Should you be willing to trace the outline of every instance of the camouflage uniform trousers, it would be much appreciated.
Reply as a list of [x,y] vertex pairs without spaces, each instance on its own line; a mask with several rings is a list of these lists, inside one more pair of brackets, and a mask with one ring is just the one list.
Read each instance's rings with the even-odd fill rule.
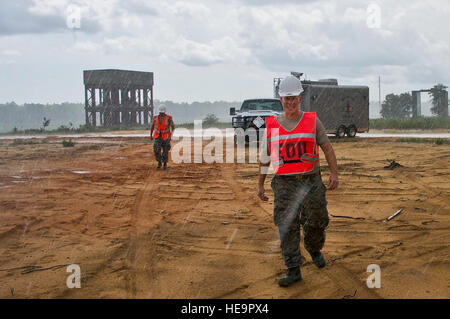
[[[159,162],[167,163],[168,161],[168,153],[170,149],[170,140],[163,140],[161,136],[158,136],[154,141],[154,142],[153,146],[155,159]],[[161,153],[162,150],[162,155]]]
[[303,229],[303,237],[305,249],[311,253],[319,251],[323,248],[325,241],[325,230],[329,222],[326,197],[325,198],[326,188],[323,183],[320,175],[313,176],[302,179],[287,175],[275,175],[271,183],[271,186],[274,192],[274,222],[279,230],[281,245],[281,250],[284,262],[287,268],[296,267],[302,265],[302,260],[300,252],[300,224]]

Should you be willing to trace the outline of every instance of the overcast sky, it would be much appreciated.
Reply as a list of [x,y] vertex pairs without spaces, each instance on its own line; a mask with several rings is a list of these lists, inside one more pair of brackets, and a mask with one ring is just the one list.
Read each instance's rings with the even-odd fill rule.
[[392,1],[236,0],[226,1],[76,0],[0,0],[0,102],[84,102],[82,70],[112,68],[154,72],[155,80],[154,94],[156,99],[180,102],[227,100],[234,101],[250,97],[272,97],[272,77],[284,77],[291,71],[305,72],[309,79],[337,78],[340,84],[369,85],[371,100],[378,101],[378,76],[381,76],[382,97],[389,93],[398,93],[429,87],[437,83],[450,84],[450,34],[450,4],[448,0]]

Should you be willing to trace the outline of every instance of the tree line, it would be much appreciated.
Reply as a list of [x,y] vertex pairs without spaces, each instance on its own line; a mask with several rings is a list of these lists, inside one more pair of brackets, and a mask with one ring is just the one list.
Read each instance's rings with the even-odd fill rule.
[[[83,103],[72,103],[68,102],[57,104],[26,103],[20,106],[13,101],[8,103],[0,104],[0,132],[20,131],[33,129],[38,130],[67,130],[76,129],[85,125],[85,112]],[[222,122],[232,122],[229,113],[229,107],[239,107],[240,102],[229,102],[225,101],[205,102],[179,103],[168,101],[153,100],[156,113],[160,104],[165,104],[169,113],[174,117],[175,124],[191,123],[195,120],[199,120],[204,119],[213,123]]]
[[[398,95],[394,94],[390,94],[386,95],[385,99],[382,104],[380,113],[383,118],[406,118],[412,116],[413,108],[413,102],[411,93],[407,92]],[[431,88],[428,94],[431,98],[432,105],[431,110],[431,114],[439,116],[448,116],[448,110],[444,109],[448,107],[448,103],[445,103],[445,90],[448,88],[442,84],[438,84]]]

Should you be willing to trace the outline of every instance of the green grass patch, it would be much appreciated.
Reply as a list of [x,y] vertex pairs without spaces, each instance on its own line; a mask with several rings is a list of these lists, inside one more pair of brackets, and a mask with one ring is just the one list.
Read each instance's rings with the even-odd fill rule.
[[28,145],[44,144],[48,144],[48,141],[46,140],[32,140],[20,139],[15,139],[11,144],[10,142],[9,146]]
[[[220,122],[212,124],[207,124],[203,123],[202,126],[203,130],[205,128],[217,128],[221,129],[232,128],[232,126],[231,122]],[[177,128],[181,128],[194,129],[194,123],[182,123],[180,124],[175,124],[175,129]]]
[[[41,128],[37,129],[29,129],[21,130],[15,129],[9,132],[5,133],[0,133],[0,135],[55,135],[63,133],[66,134],[72,134],[92,132],[99,132],[122,131],[129,131],[133,130],[140,131],[150,131],[151,124],[146,125],[138,126],[131,127],[125,126],[119,126],[105,127],[99,126],[95,127],[84,125],[80,125],[79,128],[70,127],[62,125],[56,129],[50,130],[45,130]],[[220,122],[213,124],[207,125],[203,124],[202,127],[207,128],[213,127],[221,129],[232,128],[231,122]],[[194,129],[194,123],[182,123],[178,124],[175,124],[175,128],[181,128]]]
[[53,130],[33,129],[18,130],[16,129],[6,133],[0,133],[0,135],[54,135],[63,133],[66,134],[74,134],[88,132],[101,132],[118,131],[141,130],[150,130],[150,126],[124,127],[126,126],[106,127],[95,127],[82,125],[78,128],[73,128],[64,126],[60,126],[59,128]]
[[352,142],[356,142],[359,140],[354,138],[348,137],[338,138],[334,136],[330,136],[328,137],[330,141],[330,142],[335,143],[341,143]]
[[450,117],[420,117],[416,118],[401,118],[379,119],[370,119],[370,124],[369,122],[370,129],[397,129],[401,130],[416,129],[450,129]]
[[76,144],[70,140],[69,141],[63,140],[62,142],[62,146],[65,147],[72,147]]
[[450,140],[448,139],[440,139],[442,138],[435,139],[415,138],[400,138],[395,140],[397,141],[395,142],[414,143],[430,143],[438,145],[450,145]]

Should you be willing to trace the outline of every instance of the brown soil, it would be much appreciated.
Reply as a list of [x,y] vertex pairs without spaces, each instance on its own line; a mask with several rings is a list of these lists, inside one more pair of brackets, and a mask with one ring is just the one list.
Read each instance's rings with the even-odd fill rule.
[[[450,208],[450,146],[418,143],[399,143],[391,139],[359,139],[355,142],[333,144],[339,162],[340,188],[327,192],[330,220],[324,252],[328,263],[325,269],[317,269],[302,246],[301,250],[305,260],[302,270],[303,281],[287,288],[279,288],[275,280],[285,272],[280,253],[278,232],[272,221],[273,195],[267,178],[266,190],[270,202],[262,202],[256,198],[258,164],[169,164],[168,171],[156,170],[151,144],[144,139],[96,139],[94,143],[77,143],[73,148],[63,148],[58,138],[47,138],[48,144],[24,145],[10,145],[11,141],[2,141],[0,147],[0,298],[448,298],[450,294]],[[366,284],[367,268],[371,263],[381,266],[381,289],[369,289]],[[66,285],[68,264],[78,264],[81,269],[81,289],[69,289]],[[324,184],[328,182],[327,164],[321,152]],[[391,170],[382,169],[393,160],[404,166]],[[401,208],[403,212],[388,222],[381,221]]]

